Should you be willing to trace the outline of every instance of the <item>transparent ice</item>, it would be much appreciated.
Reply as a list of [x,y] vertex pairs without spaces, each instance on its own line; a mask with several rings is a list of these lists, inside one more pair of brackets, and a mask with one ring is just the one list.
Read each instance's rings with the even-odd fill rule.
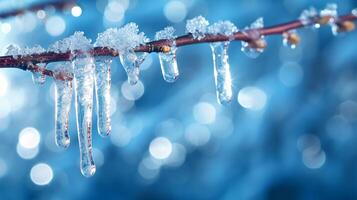
[[75,102],[76,112],[77,120],[76,118],[79,144],[80,152],[80,168],[83,175],[87,177],[94,175],[96,168],[93,160],[92,151],[92,121],[93,99],[94,74],[95,70],[94,61],[92,57],[82,57],[81,58],[77,58],[72,62],[73,66],[74,73],[75,91]]
[[317,23],[314,23],[315,21],[319,16],[318,11],[313,7],[308,8],[310,9],[305,9],[301,14],[299,18],[299,19],[303,25],[311,25],[313,23],[315,24],[313,24],[315,28],[319,28],[321,26]]
[[[246,27],[243,32],[250,40],[254,42],[257,41],[265,42],[264,36],[260,34],[260,33],[258,29],[260,29],[264,27],[264,22],[263,18],[259,18],[251,24],[250,27]],[[253,47],[251,46],[251,42],[243,41],[241,42],[242,46],[241,51],[245,53],[248,57],[253,58],[257,58],[260,54],[264,52],[264,48]]]
[[[40,71],[32,71],[32,79],[35,84],[37,84],[41,85],[45,83],[46,79],[46,75]],[[46,69],[47,65],[46,63],[40,63],[36,64],[37,66],[43,68],[41,69]]]
[[192,19],[188,20],[187,19],[186,26],[186,33],[188,33],[192,34],[193,38],[196,39],[200,40],[204,37],[207,32],[207,28],[209,24],[209,23],[205,18],[201,16],[198,16]]
[[98,132],[102,137],[110,135],[111,129],[110,102],[111,97],[110,93],[111,83],[111,69],[112,59],[109,57],[101,57],[96,60],[95,79],[95,87],[97,104],[97,120]]
[[228,50],[229,42],[217,42],[215,43],[211,43],[211,47],[213,59],[214,69],[214,75],[216,87],[217,98],[219,103],[222,104],[226,104],[230,102],[232,98],[232,82],[230,70],[230,66],[228,60]]
[[156,33],[155,38],[157,40],[165,39],[167,40],[171,40],[171,44],[170,51],[166,53],[159,53],[159,58],[162,74],[165,81],[170,82],[174,82],[178,79],[179,73],[176,57],[176,51],[177,49],[175,45],[175,40],[174,42],[175,34],[174,36],[175,29],[172,27],[166,27],[165,29],[160,31]]
[[[72,96],[72,80],[67,80],[55,79],[55,84],[56,88],[55,93],[55,141],[58,147],[67,148],[70,143],[70,139],[68,131],[69,127],[69,114],[71,106]],[[61,62],[56,64],[54,72],[56,74],[53,76],[58,77],[63,73],[68,74],[72,74],[72,66],[71,62]]]

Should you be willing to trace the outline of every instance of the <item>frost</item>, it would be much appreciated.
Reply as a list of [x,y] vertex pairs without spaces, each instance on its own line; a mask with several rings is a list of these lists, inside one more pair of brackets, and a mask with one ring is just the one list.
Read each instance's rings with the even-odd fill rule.
[[287,47],[291,47],[289,48],[294,49],[296,48],[296,45],[298,41],[296,41],[298,36],[297,35],[297,31],[295,30],[291,30],[282,34],[283,38],[283,45]]
[[165,81],[170,82],[174,82],[178,79],[179,73],[176,57],[176,53],[177,47],[176,49],[175,43],[173,39],[176,37],[174,34],[175,31],[173,27],[166,27],[165,29],[160,31],[156,33],[155,38],[157,40],[163,39],[167,39],[172,40],[172,45],[169,52],[165,53],[160,52],[159,54],[159,58],[162,74]]
[[118,29],[112,28],[110,28],[103,32],[98,34],[98,36],[95,45],[96,46],[108,47],[120,51],[127,51],[132,50],[136,47],[149,41],[149,40],[145,35],[143,32],[139,32],[138,25],[134,23],[129,23],[124,26]]
[[219,34],[227,36],[232,36],[236,31],[237,33],[238,29],[232,22],[228,21],[219,21],[208,27],[208,32],[209,34],[213,34],[215,35]]
[[116,46],[114,45],[113,40],[114,42],[114,37],[117,35],[118,29],[114,28],[108,28],[107,30],[103,32],[98,34],[96,41],[94,45],[94,46],[99,47],[109,47],[115,49]]
[[14,56],[19,55],[21,54],[21,50],[19,46],[15,45],[10,45],[8,46],[7,46],[6,50],[7,48],[7,50],[5,54],[7,56]]
[[46,52],[46,50],[42,47],[40,45],[36,45],[33,47],[28,47],[20,48],[19,46],[15,45],[9,45],[7,48],[7,52],[4,54],[9,56],[10,55],[14,56],[18,55],[25,56],[25,55],[38,54]]
[[175,29],[173,27],[169,26],[170,27],[165,27],[163,30],[156,32],[155,37],[156,40],[169,39],[173,39],[177,36],[174,35]]
[[68,51],[72,51],[79,50],[84,51],[88,50],[92,47],[91,42],[91,40],[85,37],[83,32],[77,31],[79,32],[75,32],[73,35],[56,42],[52,45],[50,46],[49,51],[51,51],[57,53],[64,53]]
[[209,23],[204,17],[200,16],[194,18],[193,19],[187,20],[186,27],[186,31],[187,33],[191,33],[194,39],[198,39],[199,40],[203,38],[207,32],[207,28],[209,24]]
[[[310,8],[303,11],[300,16],[299,19],[304,26],[305,24],[305,26],[310,24],[314,22],[318,17],[318,12],[314,7],[310,7]],[[316,28],[318,28],[317,26]]]

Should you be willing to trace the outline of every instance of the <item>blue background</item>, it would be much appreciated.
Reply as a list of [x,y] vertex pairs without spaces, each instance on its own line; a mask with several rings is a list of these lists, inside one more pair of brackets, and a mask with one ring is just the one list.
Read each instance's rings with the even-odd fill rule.
[[[93,141],[97,171],[93,178],[84,178],[79,171],[79,156],[73,104],[70,119],[71,146],[65,151],[59,150],[54,144],[54,123],[53,80],[49,79],[43,86],[32,84],[31,73],[18,70],[2,69],[0,73],[5,76],[8,83],[6,95],[0,96],[0,193],[0,199],[223,199],[354,199],[356,195],[357,179],[356,167],[357,163],[356,129],[357,123],[357,57],[356,51],[357,31],[340,36],[333,36],[329,26],[318,30],[306,29],[298,30],[303,42],[294,51],[282,46],[282,36],[267,37],[268,47],[258,59],[250,59],[240,51],[240,42],[231,42],[229,53],[234,89],[234,98],[229,106],[221,106],[216,103],[211,51],[207,43],[179,48],[177,58],[181,76],[175,84],[166,83],[162,78],[157,55],[153,53],[141,77],[145,92],[136,102],[125,99],[122,92],[126,78],[118,59],[114,58],[112,77],[112,93],[117,108],[112,117],[113,138],[101,138],[94,130]],[[49,14],[64,19],[66,27],[62,34],[54,37],[46,31],[45,22],[38,20],[35,29],[28,31],[17,31],[15,27],[7,34],[1,33],[2,55],[7,45],[12,43],[30,46],[37,44],[47,47],[54,42],[70,35],[75,31],[84,31],[86,36],[95,41],[97,34],[109,27],[120,26],[129,22],[136,22],[149,38],[153,38],[156,31],[170,25],[175,27],[179,35],[184,34],[185,20],[201,14],[211,22],[228,18],[241,29],[259,17],[264,17],[266,26],[286,22],[297,18],[303,9],[313,6],[323,8],[328,1],[287,0],[283,1],[263,0],[222,1],[180,0],[187,12],[184,20],[177,23],[170,22],[164,14],[164,7],[171,1],[131,1],[121,22],[109,22],[103,15],[108,1],[78,1],[83,13],[78,19],[69,12]],[[181,145],[180,163],[172,167],[162,162],[158,168],[150,169],[150,165],[145,165],[145,160],[155,161],[148,150],[151,142],[157,137],[166,137],[173,143]],[[19,133],[26,127],[35,127],[41,135],[38,154],[32,159],[21,159],[16,149]],[[33,166],[41,162],[49,164],[53,171],[53,179],[48,185],[42,186],[34,184],[30,177],[30,171]],[[263,94],[263,98],[255,97],[261,107],[257,109],[245,108],[237,99],[238,93],[245,87],[253,87]],[[194,114],[202,101],[214,108],[214,120],[208,124],[200,124]],[[197,126],[194,130],[203,133],[204,144],[196,146],[187,137],[190,126]],[[2,1],[0,6],[3,11],[41,1]],[[340,13],[347,13],[357,6],[357,1],[337,1]],[[125,143],[121,143],[123,128],[129,137]],[[4,21],[13,25],[16,19],[12,18]],[[206,115],[202,110],[197,116]]]

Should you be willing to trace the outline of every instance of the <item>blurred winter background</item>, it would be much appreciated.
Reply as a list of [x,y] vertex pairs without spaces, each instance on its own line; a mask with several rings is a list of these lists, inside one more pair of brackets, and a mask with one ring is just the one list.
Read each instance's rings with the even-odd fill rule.
[[[93,138],[94,154],[97,171],[93,178],[84,178],[79,171],[79,154],[73,108],[70,119],[71,144],[67,151],[59,150],[54,143],[54,82],[49,78],[43,86],[33,85],[30,73],[18,70],[1,69],[0,77],[0,199],[44,199],[49,200],[72,199],[300,199],[353,199],[357,194],[357,105],[357,32],[335,37],[328,26],[319,30],[305,29],[299,30],[303,42],[294,50],[282,46],[282,38],[278,36],[269,37],[266,52],[256,59],[247,58],[240,50],[241,42],[232,42],[229,51],[234,87],[234,101],[225,107],[216,103],[211,52],[208,43],[180,48],[177,56],[181,76],[175,84],[168,84],[162,79],[157,54],[151,54],[144,63],[141,82],[135,87],[128,86],[123,68],[115,58],[112,72],[112,113],[113,131],[111,137],[104,139],[94,132]],[[323,8],[328,1],[292,0],[277,1],[273,0],[223,0],[219,1],[189,0],[159,0],[155,1],[133,0],[78,1],[78,6],[63,13],[50,9],[2,20],[0,27],[1,54],[5,54],[5,47],[12,43],[31,46],[38,44],[47,47],[54,42],[81,30],[92,40],[108,27],[118,27],[129,22],[134,22],[152,39],[155,32],[169,25],[175,26],[179,34],[184,34],[185,20],[201,14],[212,22],[223,19],[229,19],[241,29],[262,15],[267,26],[296,19],[302,10],[310,6]],[[43,1],[27,0],[2,0],[0,4],[1,12]],[[337,1],[340,13],[347,13],[357,6],[357,2],[353,0]]]

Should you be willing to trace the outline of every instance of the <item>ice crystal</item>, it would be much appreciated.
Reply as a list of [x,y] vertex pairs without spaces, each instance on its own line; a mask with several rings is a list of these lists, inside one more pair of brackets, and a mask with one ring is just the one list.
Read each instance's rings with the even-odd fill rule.
[[198,39],[199,40],[203,38],[207,32],[207,27],[209,26],[209,22],[203,17],[202,16],[198,16],[192,19],[188,20],[187,19],[186,27],[186,31],[187,33],[191,33],[194,39]]
[[52,45],[50,46],[49,51],[55,52],[58,53],[64,53],[68,51],[73,51],[78,50],[85,51],[89,50],[92,46],[91,44],[91,40],[87,38],[84,36],[84,32],[77,31],[72,35],[68,37],[56,42]]
[[237,33],[238,29],[232,22],[225,20],[227,21],[220,21],[215,23],[208,27],[208,33],[211,34],[217,35],[219,34],[227,36],[232,36],[236,31]]

